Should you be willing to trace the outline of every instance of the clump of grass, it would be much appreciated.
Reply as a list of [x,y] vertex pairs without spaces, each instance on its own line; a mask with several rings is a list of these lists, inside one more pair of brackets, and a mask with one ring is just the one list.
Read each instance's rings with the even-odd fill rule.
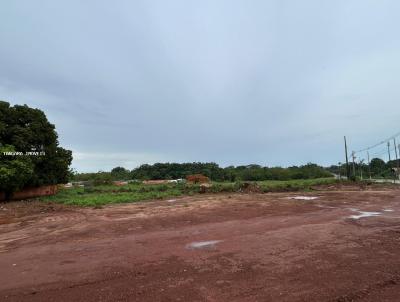
[[308,191],[312,189],[312,187],[320,185],[329,185],[334,184],[340,182],[333,178],[321,178],[319,179],[308,179],[300,180],[278,181],[264,181],[258,183],[261,188],[262,192],[293,191]]

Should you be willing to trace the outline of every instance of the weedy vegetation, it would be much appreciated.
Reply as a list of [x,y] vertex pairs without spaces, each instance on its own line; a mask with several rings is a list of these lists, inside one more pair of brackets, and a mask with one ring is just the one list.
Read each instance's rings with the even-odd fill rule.
[[313,186],[335,184],[338,180],[331,178],[321,178],[317,179],[296,180],[278,181],[240,182],[213,182],[208,188],[197,184],[176,183],[166,184],[147,185],[140,183],[131,183],[123,186],[105,185],[67,188],[63,188],[55,195],[40,198],[44,201],[49,201],[71,205],[84,206],[96,206],[108,204],[136,202],[141,201],[172,198],[187,195],[191,195],[205,193],[224,193],[228,192],[237,193],[252,191],[261,193],[285,191],[303,191],[312,190]]

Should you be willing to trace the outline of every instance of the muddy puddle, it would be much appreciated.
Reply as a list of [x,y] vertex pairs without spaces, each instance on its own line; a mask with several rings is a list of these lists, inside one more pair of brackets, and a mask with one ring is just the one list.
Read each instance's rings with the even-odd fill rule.
[[222,240],[212,240],[208,241],[203,241],[193,242],[187,245],[186,246],[187,249],[212,249],[216,247],[214,246],[218,243],[222,242]]
[[301,200],[314,200],[319,198],[320,197],[312,196],[295,196],[291,197],[288,197],[288,199]]
[[358,212],[358,215],[353,215],[349,216],[349,218],[357,220],[362,218],[373,217],[379,216],[382,215],[382,212],[366,211],[362,211],[355,209],[349,209],[352,210],[354,212]]

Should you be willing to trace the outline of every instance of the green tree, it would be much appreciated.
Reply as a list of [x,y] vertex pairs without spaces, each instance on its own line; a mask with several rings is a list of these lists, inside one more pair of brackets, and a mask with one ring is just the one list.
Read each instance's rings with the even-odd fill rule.
[[117,180],[125,180],[130,178],[130,171],[122,167],[116,167],[112,169],[111,172],[112,179]]
[[373,158],[370,163],[370,167],[372,175],[377,176],[381,176],[385,173],[386,169],[387,171],[385,161],[379,158]]
[[3,155],[3,152],[11,152],[15,151],[13,147],[9,145],[5,145],[0,147],[1,158],[0,163],[0,191],[5,192],[6,196],[5,196],[7,201],[13,192],[22,188],[29,182],[33,175],[33,165],[30,159],[25,157],[9,156]]
[[[55,126],[48,121],[44,112],[38,109],[31,108],[26,105],[20,106],[21,105],[10,106],[8,102],[0,101],[0,145],[9,150],[25,153],[25,156],[6,156],[2,153],[2,162],[1,167],[4,177],[0,179],[0,188],[7,192],[12,192],[23,187],[62,183],[67,182],[70,175],[69,167],[72,160],[72,152],[58,146],[58,136],[55,130]],[[26,156],[26,152],[35,152]]]

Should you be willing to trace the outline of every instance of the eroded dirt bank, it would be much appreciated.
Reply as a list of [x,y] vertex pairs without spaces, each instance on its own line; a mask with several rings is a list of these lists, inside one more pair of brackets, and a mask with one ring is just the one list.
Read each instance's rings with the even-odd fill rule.
[[[400,301],[400,190],[380,191],[321,191],[309,193],[238,194],[202,195],[162,201],[110,206],[99,209],[86,209],[34,203],[13,203],[0,205],[0,301],[9,301]],[[296,196],[319,197],[316,199],[288,199]]]

